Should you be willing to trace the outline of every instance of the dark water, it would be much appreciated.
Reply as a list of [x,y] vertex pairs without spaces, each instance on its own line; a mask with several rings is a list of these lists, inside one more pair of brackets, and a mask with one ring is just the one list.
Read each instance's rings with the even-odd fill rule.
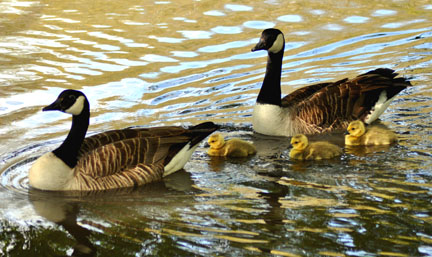
[[[432,117],[432,50],[432,4],[427,1],[237,1],[75,1],[3,1],[0,5],[0,256],[330,256],[432,256]],[[258,155],[244,159],[209,158],[203,143],[184,169],[160,182],[139,188],[87,194],[64,194],[35,191],[28,187],[27,171],[36,157],[52,149],[62,141],[70,125],[70,117],[60,113],[41,113],[41,107],[52,102],[63,88],[82,89],[90,99],[92,111],[89,133],[132,126],[187,125],[210,119],[223,125],[222,134],[245,139],[257,145]],[[253,134],[250,122],[252,109],[265,69],[265,53],[251,53],[250,49],[257,41],[262,29],[275,26],[283,30],[287,40],[282,79],[284,95],[307,84],[336,80],[379,67],[393,68],[412,81],[413,87],[402,92],[381,117],[381,122],[398,134],[399,144],[388,147],[347,149],[341,159],[316,162],[295,162],[288,159],[288,138],[274,138]],[[342,134],[333,134],[314,137],[341,144]]]

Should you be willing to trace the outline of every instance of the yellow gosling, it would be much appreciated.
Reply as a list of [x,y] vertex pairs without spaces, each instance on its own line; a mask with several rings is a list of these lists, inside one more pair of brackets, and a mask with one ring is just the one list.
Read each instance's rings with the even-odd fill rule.
[[290,158],[298,160],[315,160],[330,159],[342,155],[342,149],[335,145],[325,141],[321,141],[315,142],[309,144],[308,140],[306,136],[302,134],[293,136],[291,140],[291,144],[293,147],[289,154]]
[[210,147],[208,151],[208,155],[213,156],[218,156],[241,157],[246,157],[252,155],[256,153],[256,149],[254,145],[250,143],[240,139],[235,138],[225,141],[223,136],[218,133],[211,135],[208,140]]
[[396,134],[392,131],[381,127],[375,126],[369,126],[367,129],[362,121],[357,120],[350,123],[347,129],[349,135],[345,135],[345,144],[350,146],[369,145],[389,145],[396,142],[397,138]]

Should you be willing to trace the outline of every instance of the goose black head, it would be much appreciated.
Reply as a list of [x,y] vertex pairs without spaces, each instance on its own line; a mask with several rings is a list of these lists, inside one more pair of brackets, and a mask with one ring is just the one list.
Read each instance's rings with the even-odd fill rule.
[[63,91],[53,103],[48,106],[47,106],[42,109],[44,111],[49,111],[56,110],[60,111],[74,115],[80,115],[81,113],[84,109],[85,105],[88,105],[88,102],[85,96],[82,92],[75,90],[68,89]]
[[282,32],[280,30],[272,28],[268,28],[270,29],[265,29],[262,33],[259,41],[251,50],[251,51],[266,50],[269,52],[273,53],[277,53],[281,51],[283,51],[285,44],[284,36]]

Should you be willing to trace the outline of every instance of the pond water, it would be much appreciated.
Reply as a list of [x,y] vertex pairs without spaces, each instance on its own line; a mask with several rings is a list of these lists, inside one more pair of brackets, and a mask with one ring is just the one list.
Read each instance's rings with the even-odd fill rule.
[[[87,1],[5,0],[0,5],[0,256],[322,256],[432,256],[432,4],[429,0],[277,1],[212,1],[208,0],[148,1]],[[70,116],[60,113],[42,112],[40,108],[51,103],[64,88],[83,90],[89,98],[92,113],[89,133],[132,126],[189,125],[208,120],[224,125],[220,132],[229,137],[238,137],[251,141],[257,146],[258,154],[244,160],[207,157],[205,145],[201,144],[185,168],[160,182],[132,190],[75,195],[34,191],[28,186],[27,171],[36,157],[51,150],[63,140],[70,126]],[[284,94],[309,84],[342,79],[379,67],[394,68],[400,75],[411,79],[413,86],[402,92],[381,117],[381,122],[398,134],[399,144],[392,146],[345,153],[340,160],[301,163],[290,161],[288,157],[289,138],[273,138],[252,133],[251,112],[265,72],[266,52],[249,52],[264,28],[277,27],[285,33],[286,43],[282,80]],[[342,135],[318,136],[340,143]]]

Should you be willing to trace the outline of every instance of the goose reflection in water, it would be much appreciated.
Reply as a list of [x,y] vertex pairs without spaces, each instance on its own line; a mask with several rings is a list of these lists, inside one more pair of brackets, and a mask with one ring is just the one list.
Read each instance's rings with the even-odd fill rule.
[[[49,221],[57,224],[63,227],[68,233],[74,237],[77,242],[74,246],[72,256],[96,256],[96,248],[89,239],[91,231],[77,224],[77,219],[80,207],[78,203],[72,200],[67,198],[48,196],[43,197],[37,192],[30,192],[30,201],[36,213]],[[36,191],[35,189],[30,191]]]
[[[197,191],[194,186],[190,173],[182,170],[167,177],[162,181],[149,184],[138,187],[123,188],[101,191],[85,191],[57,192],[44,191],[30,188],[29,193],[29,200],[37,214],[49,221],[54,223],[64,228],[76,241],[71,254],[66,256],[83,256],[88,257],[97,255],[97,248],[94,243],[90,240],[91,235],[95,232],[79,224],[78,220],[81,208],[88,202],[106,202],[118,204],[118,209],[124,210],[125,204],[132,199],[144,199],[161,198],[173,192],[190,192]],[[110,222],[110,217],[102,217],[105,221]],[[149,204],[146,200],[142,205]]]

